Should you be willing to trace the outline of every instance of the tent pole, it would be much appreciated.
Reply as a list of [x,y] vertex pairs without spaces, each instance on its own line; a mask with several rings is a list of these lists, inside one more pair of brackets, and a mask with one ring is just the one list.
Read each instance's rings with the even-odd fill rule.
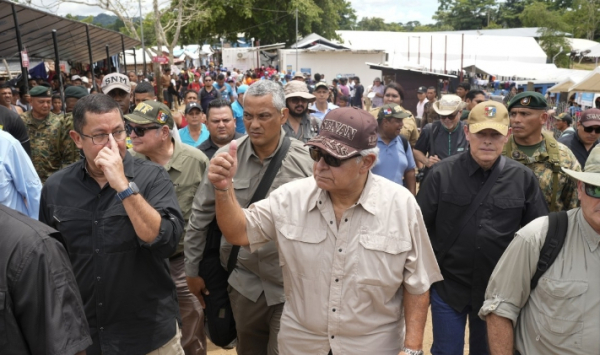
[[127,67],[126,56],[124,42],[124,37],[121,33],[121,40],[122,48],[123,58],[124,70],[124,74],[127,75]]
[[136,77],[136,79],[138,74],[137,67],[137,59],[136,52],[135,48],[132,48],[134,59],[134,69]]
[[105,74],[110,74],[111,72],[110,63],[111,65],[110,60],[109,50],[109,46],[108,44],[104,47],[106,48],[106,52],[107,68],[107,73]]
[[446,66],[447,60],[447,34],[445,37],[445,44],[444,61],[444,74],[447,74]]
[[23,86],[26,90],[27,93],[29,89],[28,85],[28,70],[23,65],[23,45],[21,40],[21,36],[18,19],[16,10],[15,6],[12,2],[11,4],[13,19],[15,27],[16,36],[20,59],[20,63],[23,83],[22,87]]
[[[60,59],[58,49],[57,36],[57,32],[54,28],[52,31],[52,36],[54,49],[55,59],[55,69],[58,68],[60,74]],[[62,102],[62,109],[64,113],[66,109],[66,104],[64,94],[64,90],[63,86],[62,75],[59,74],[59,81],[60,85],[59,89]]]
[[97,93],[98,91],[97,84],[95,79],[95,75],[93,65],[93,60],[91,43],[90,38],[89,29],[89,25],[86,25],[86,32],[87,40],[88,52],[90,64],[90,68],[92,72],[92,79],[94,91]]
[[464,32],[462,35],[461,53],[461,67],[460,78],[460,82],[462,83],[464,78],[463,77],[463,67],[464,49]]

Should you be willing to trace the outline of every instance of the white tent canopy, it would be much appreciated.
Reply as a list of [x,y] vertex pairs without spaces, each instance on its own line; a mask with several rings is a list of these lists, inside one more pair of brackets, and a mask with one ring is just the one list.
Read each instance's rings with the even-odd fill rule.
[[600,45],[600,43],[590,40],[586,39],[574,38],[565,38],[565,39],[569,44],[572,50],[579,52],[581,52],[594,47]]
[[581,81],[570,87],[569,91],[586,92],[593,92],[600,93],[600,67],[598,67],[592,71],[585,77]]

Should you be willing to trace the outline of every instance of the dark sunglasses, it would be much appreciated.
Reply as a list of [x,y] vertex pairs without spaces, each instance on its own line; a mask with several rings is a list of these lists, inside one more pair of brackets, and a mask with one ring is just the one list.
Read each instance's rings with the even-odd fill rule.
[[331,167],[340,167],[343,162],[347,160],[352,158],[353,157],[343,159],[337,158],[328,154],[322,152],[318,149],[314,147],[310,147],[309,150],[311,158],[316,162],[319,162],[322,157],[324,161],[324,162]]
[[590,127],[585,127],[583,128],[586,133],[590,133],[595,132],[596,134],[600,134],[600,126],[592,126]]
[[587,195],[594,198],[599,198],[600,200],[600,186],[591,185],[586,183],[584,185],[585,187],[585,191]]
[[138,126],[134,127],[126,123],[125,128],[127,135],[131,135],[132,132],[136,132],[134,133],[139,137],[143,137],[148,130],[158,129],[161,127],[159,126],[140,127]]
[[451,120],[455,119],[458,113],[452,113],[454,114],[446,115],[439,115],[440,120],[446,119],[450,119]]

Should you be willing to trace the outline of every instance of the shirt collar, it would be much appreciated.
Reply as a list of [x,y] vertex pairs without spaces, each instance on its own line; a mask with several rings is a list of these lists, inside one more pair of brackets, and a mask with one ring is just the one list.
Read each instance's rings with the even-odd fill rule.
[[164,167],[167,172],[172,168],[179,171],[182,171],[184,167],[183,166],[183,161],[179,160],[178,158],[180,154],[181,154],[183,150],[182,146],[183,142],[179,142],[175,139],[172,139],[173,147],[173,153],[171,157],[167,163]]
[[582,211],[580,207],[578,211],[577,221],[580,227],[580,230],[584,237],[585,241],[586,241],[591,252],[594,252],[598,248],[600,241],[600,236],[589,224],[585,219]]
[[[466,159],[467,169],[469,176],[473,176],[477,170],[481,169],[482,173],[485,171],[481,168],[481,167],[473,158],[470,151],[468,151],[462,154],[466,157],[463,158]],[[499,156],[496,160],[492,166],[489,171],[493,171],[497,166],[498,165],[501,158],[501,156]]]

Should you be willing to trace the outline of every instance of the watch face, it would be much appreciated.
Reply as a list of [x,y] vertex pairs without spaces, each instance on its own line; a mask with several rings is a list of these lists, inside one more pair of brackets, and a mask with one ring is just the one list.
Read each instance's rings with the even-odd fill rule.
[[133,193],[133,194],[137,194],[139,193],[139,189],[137,185],[136,186],[135,182],[131,182],[130,181],[129,186],[131,189]]

